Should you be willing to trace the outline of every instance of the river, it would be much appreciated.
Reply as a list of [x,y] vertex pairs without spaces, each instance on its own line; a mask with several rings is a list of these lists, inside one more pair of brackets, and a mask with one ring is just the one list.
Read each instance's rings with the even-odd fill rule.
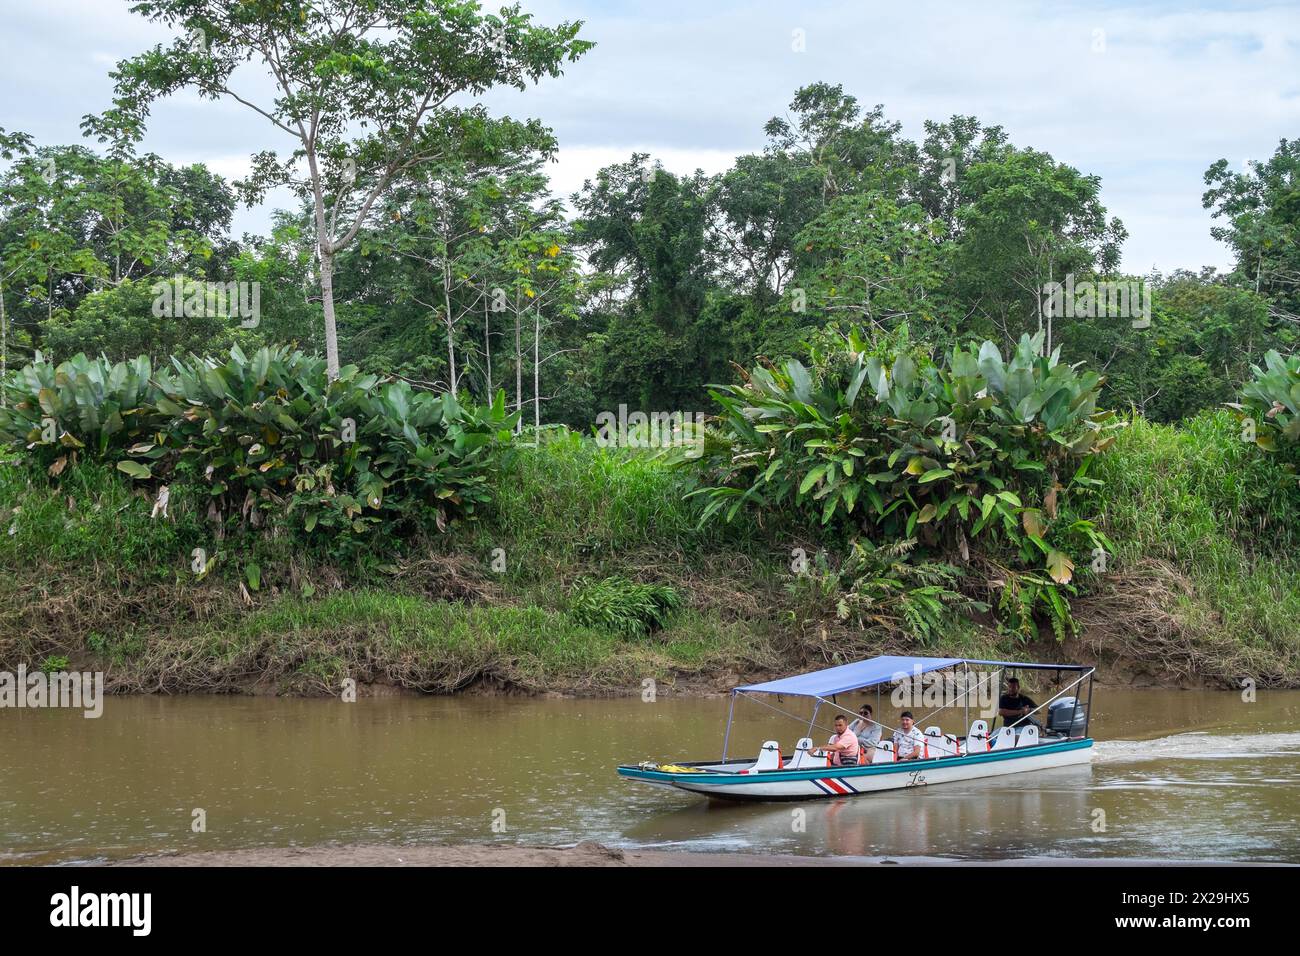
[[[258,697],[110,697],[99,720],[68,710],[0,710],[0,863],[90,862],[155,852],[348,843],[517,843],[558,845],[593,839],[613,846],[706,851],[988,859],[1009,857],[1146,858],[1300,862],[1300,692],[1262,692],[1249,704],[1238,693],[1099,688],[1091,732],[1098,741],[1093,765],[840,800],[790,804],[728,805],[623,781],[613,767],[646,759],[703,759],[719,754],[726,698],[597,699],[363,697],[356,702]],[[738,706],[732,754],[754,751],[770,735],[788,749],[804,731],[776,713]]]

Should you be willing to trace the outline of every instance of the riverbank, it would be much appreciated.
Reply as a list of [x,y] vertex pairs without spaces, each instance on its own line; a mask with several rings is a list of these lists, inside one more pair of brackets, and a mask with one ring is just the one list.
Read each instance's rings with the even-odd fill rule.
[[[1286,547],[1295,529],[1245,527],[1232,478],[1245,454],[1226,420],[1177,429],[1135,421],[1097,466],[1109,492],[1102,505],[1105,529],[1117,546],[1106,572],[1071,598],[1075,632],[1059,643],[1045,625],[1032,641],[1006,628],[995,614],[953,615],[938,635],[923,639],[910,632],[898,583],[887,570],[871,583],[881,595],[863,621],[844,616],[839,576],[821,568],[816,555],[844,547],[812,528],[772,518],[699,528],[688,480],[659,460],[569,437],[520,451],[493,481],[492,504],[480,519],[451,527],[444,534],[347,551],[308,546],[277,526],[214,528],[205,519],[204,498],[178,485],[164,515],[118,473],[86,464],[66,469],[57,486],[14,462],[0,464],[0,668],[103,670],[110,692],[334,695],[355,684],[359,693],[465,693],[603,696],[716,693],[747,680],[886,653],[1097,662],[1108,683],[1169,687],[1300,687],[1300,559]],[[961,585],[987,600],[997,594],[997,576],[970,564]],[[646,612],[645,590],[664,606]]]
[[397,846],[358,845],[300,848],[270,848],[145,856],[108,864],[126,867],[401,867],[405,866],[476,867],[656,867],[667,868],[744,866],[776,868],[892,866],[960,867],[1093,866],[1132,867],[1170,866],[1239,866],[1252,864],[1226,862],[1149,859],[1070,859],[1038,857],[997,860],[960,860],[930,857],[805,856],[611,848],[598,843],[586,842],[569,847],[490,845]]

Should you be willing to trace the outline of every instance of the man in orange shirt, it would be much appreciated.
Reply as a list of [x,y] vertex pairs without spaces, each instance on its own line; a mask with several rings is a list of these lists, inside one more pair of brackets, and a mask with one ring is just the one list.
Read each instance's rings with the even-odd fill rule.
[[828,752],[831,756],[831,762],[833,766],[856,766],[859,761],[860,746],[857,737],[849,728],[847,717],[841,714],[836,716],[833,726],[835,732],[827,745],[817,748],[822,752]]

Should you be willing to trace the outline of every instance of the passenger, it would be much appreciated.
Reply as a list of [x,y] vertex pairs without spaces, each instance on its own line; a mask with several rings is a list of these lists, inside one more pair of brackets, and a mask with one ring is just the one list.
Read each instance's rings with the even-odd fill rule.
[[1043,729],[1036,719],[1028,716],[1037,706],[1034,700],[1020,693],[1020,683],[1017,678],[1013,677],[1006,682],[1006,693],[1001,695],[999,701],[999,714],[1003,719],[1004,726],[1013,727],[1020,727],[1033,725]]
[[897,760],[912,760],[922,758],[925,752],[924,747],[924,738],[920,728],[915,725],[913,716],[910,711],[904,711],[900,716],[900,728],[894,732],[893,739]]
[[856,735],[849,730],[847,717],[841,714],[836,716],[833,726],[835,732],[827,745],[817,748],[818,751],[830,753],[832,766],[856,766],[859,762],[860,749]]
[[850,730],[856,735],[860,749],[860,762],[865,763],[871,762],[882,735],[882,726],[873,720],[873,708],[868,704],[863,704],[859,712],[859,717],[850,724]]

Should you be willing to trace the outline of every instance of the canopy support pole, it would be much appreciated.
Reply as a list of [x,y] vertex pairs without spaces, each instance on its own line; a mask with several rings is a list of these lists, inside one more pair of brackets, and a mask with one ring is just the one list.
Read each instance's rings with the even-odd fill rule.
[[969,674],[970,674],[968,662],[963,661],[964,677],[963,683],[964,709],[964,722],[963,729],[969,730],[971,724],[969,716]]
[[728,718],[724,738],[722,753],[722,763],[726,764],[729,739],[733,718],[736,693],[734,689],[729,696],[729,701]]
[[806,735],[811,738],[818,712],[822,702],[822,699],[818,697],[816,701],[810,721],[808,731]]
[[1089,728],[1092,711],[1093,695],[1093,674],[1090,674],[1088,685],[1088,702],[1085,714],[1085,725],[1084,736],[1086,739],[1089,735]]

